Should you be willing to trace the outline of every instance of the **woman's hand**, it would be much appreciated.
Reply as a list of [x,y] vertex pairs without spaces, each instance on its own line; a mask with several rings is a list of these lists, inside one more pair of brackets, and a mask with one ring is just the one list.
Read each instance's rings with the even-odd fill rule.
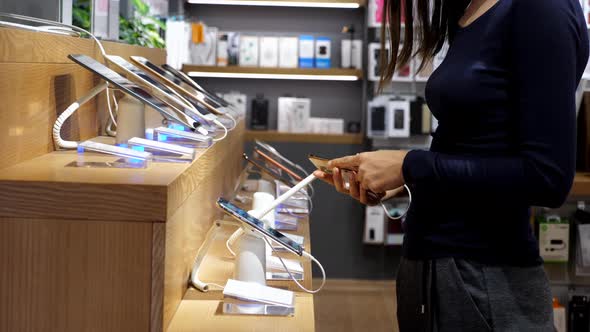
[[374,192],[383,192],[403,186],[405,183],[402,172],[402,167],[407,151],[395,150],[383,150],[381,151],[361,153],[353,156],[349,156],[332,160],[328,164],[328,168],[352,169],[357,170],[357,181],[365,188]]
[[[356,178],[356,172],[352,171],[343,171],[335,167],[331,175],[329,174],[318,170],[314,172],[315,176],[332,185],[333,185],[338,192],[348,195],[366,205],[372,206],[380,203],[382,198],[385,196],[385,193],[375,193],[368,190],[360,185]],[[347,172],[349,177],[348,188],[344,186],[343,172]]]
[[[315,171],[316,176],[335,186],[336,190],[349,195],[365,204],[377,204],[388,190],[397,189],[405,184],[402,172],[402,167],[407,151],[397,150],[382,150],[384,151],[368,152],[336,159],[330,161],[327,167],[334,169],[334,173],[330,175],[320,171]],[[347,190],[343,185],[341,170],[353,170],[356,172],[350,172],[350,188]]]

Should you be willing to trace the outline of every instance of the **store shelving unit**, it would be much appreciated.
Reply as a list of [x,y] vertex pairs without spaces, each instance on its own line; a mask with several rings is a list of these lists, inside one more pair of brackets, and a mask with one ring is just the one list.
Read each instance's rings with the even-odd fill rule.
[[[229,66],[224,67],[184,64],[182,70],[192,78],[213,79],[219,86],[242,84],[233,80],[253,80],[248,86],[268,86],[272,80],[279,80],[285,82],[293,81],[293,91],[288,91],[289,95],[301,95],[302,84],[294,81],[307,81],[303,84],[327,85],[323,89],[332,89],[331,84],[359,84],[359,97],[361,101],[358,110],[360,115],[358,120],[364,129],[366,106],[366,82],[363,70],[340,68],[319,69],[315,68],[272,68]],[[346,12],[349,18],[356,13],[364,13],[368,0],[208,0],[188,0],[190,11],[196,13],[200,7],[206,12],[222,13],[230,17],[237,17],[230,12],[229,7],[241,7],[254,13],[260,13],[255,7],[268,7],[268,14],[272,13],[276,17],[283,17],[287,19],[294,15],[292,9],[301,8],[295,15],[307,17],[305,10],[325,9],[327,14],[333,16],[336,10]],[[341,144],[362,144],[364,140],[364,134],[348,134],[338,135],[282,133],[271,131],[247,131],[246,140],[258,139],[273,142],[308,143]],[[317,29],[317,21],[313,21],[314,30],[292,31],[299,33],[340,33],[340,27],[335,31],[332,18],[329,24],[332,24],[328,30]],[[366,14],[356,26],[364,45],[366,45]],[[339,98],[336,91],[333,99],[334,103],[320,104],[321,109],[343,108],[342,103],[338,103]],[[333,47],[339,47],[339,39],[335,38],[333,42]],[[320,116],[324,114],[312,112],[312,116]],[[346,85],[345,91],[351,91],[350,85]],[[283,88],[291,83],[280,83]],[[248,25],[241,24],[236,30]],[[258,28],[250,26],[250,31]],[[232,28],[219,27],[231,31]],[[228,12],[224,10],[223,6],[228,7]],[[350,23],[346,20],[340,24]],[[251,90],[248,98],[252,98]],[[244,19],[249,20],[245,14]],[[273,10],[269,7],[278,8]],[[203,17],[205,23],[207,18]]]
[[362,144],[363,140],[363,134],[325,134],[303,133],[284,133],[271,130],[269,131],[258,131],[248,130],[245,134],[245,140],[248,141],[259,140],[267,142],[282,142],[305,143],[341,144]]
[[315,80],[338,81],[357,81],[362,80],[363,74],[361,70],[351,69],[332,68],[328,69],[306,68],[270,68],[229,66],[225,67],[213,66],[199,66],[187,64],[183,66],[183,71],[192,77],[211,78],[232,78],[255,79],[273,79],[296,80]]

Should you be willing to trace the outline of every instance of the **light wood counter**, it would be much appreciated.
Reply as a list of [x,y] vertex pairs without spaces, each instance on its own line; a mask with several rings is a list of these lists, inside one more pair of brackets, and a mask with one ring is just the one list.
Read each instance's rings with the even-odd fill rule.
[[[197,160],[189,164],[152,163],[148,169],[96,169],[64,167],[69,163],[78,159],[76,151],[54,152],[9,167],[0,171],[0,314],[0,331],[162,331],[168,326],[188,287],[187,282],[194,259],[208,229],[221,214],[214,204],[219,196],[232,197],[243,166],[242,158],[244,127],[242,122],[227,137],[201,153]],[[117,159],[98,155],[83,158],[90,160]]]
[[[296,302],[295,315],[291,317],[276,317],[224,315],[221,306],[223,297],[222,292],[214,289],[205,294],[193,288],[187,291],[169,327],[168,332],[211,331],[230,331],[234,332],[247,331],[314,331],[314,308],[313,295],[302,292],[293,281],[268,281],[266,285],[287,289],[296,292]],[[225,247],[225,241],[235,231],[236,227],[226,226],[221,226],[202,264],[199,276],[202,281],[215,283],[223,285],[228,278],[232,278],[234,265],[234,260]],[[305,218],[300,220],[296,231],[283,231],[305,237],[304,245],[307,251],[311,251],[309,220]],[[312,289],[312,282],[311,261],[303,259],[299,259],[303,263],[304,271],[304,279],[302,283],[308,289]],[[298,257],[292,254],[286,253],[279,256],[291,259],[298,259]],[[240,195],[247,196],[246,192]]]

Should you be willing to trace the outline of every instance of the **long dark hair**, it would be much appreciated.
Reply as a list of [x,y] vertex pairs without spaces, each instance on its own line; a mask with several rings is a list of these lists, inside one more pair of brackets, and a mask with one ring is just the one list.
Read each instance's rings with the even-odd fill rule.
[[[418,56],[422,59],[418,71],[422,70],[427,63],[440,51],[446,40],[452,41],[460,19],[471,0],[383,0],[383,22],[381,30],[381,51],[380,66],[381,70],[380,89],[391,80],[397,68],[405,66],[414,56]],[[402,10],[405,17],[405,30],[402,49],[399,50],[401,38],[401,24]],[[388,42],[390,52],[384,51]],[[432,5],[432,17],[429,16]],[[416,22],[414,18],[414,11],[416,11]],[[414,24],[417,23],[416,30]]]

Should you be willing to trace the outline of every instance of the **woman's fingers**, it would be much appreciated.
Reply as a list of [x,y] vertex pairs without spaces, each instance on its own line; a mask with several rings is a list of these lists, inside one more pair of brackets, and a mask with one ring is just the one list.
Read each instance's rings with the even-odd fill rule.
[[334,183],[332,175],[326,173],[318,170],[316,170],[315,172],[314,170],[314,175],[321,180],[329,184],[334,186]]
[[348,192],[344,187],[344,183],[343,183],[341,171],[337,168],[334,168],[332,177],[334,185],[337,191],[341,193],[348,194]]
[[337,158],[329,161],[328,163],[328,167],[331,168],[338,167],[336,168],[347,169],[355,169],[359,166],[360,162],[360,155],[358,154],[356,155],[343,157],[341,158]]
[[349,184],[349,195],[355,199],[358,200],[360,199],[359,194],[360,189],[359,188],[359,184],[356,179],[356,176],[354,172],[352,172],[350,173]]
[[360,195],[359,199],[362,204],[368,205],[367,194],[367,192],[365,188],[361,185],[360,186]]

